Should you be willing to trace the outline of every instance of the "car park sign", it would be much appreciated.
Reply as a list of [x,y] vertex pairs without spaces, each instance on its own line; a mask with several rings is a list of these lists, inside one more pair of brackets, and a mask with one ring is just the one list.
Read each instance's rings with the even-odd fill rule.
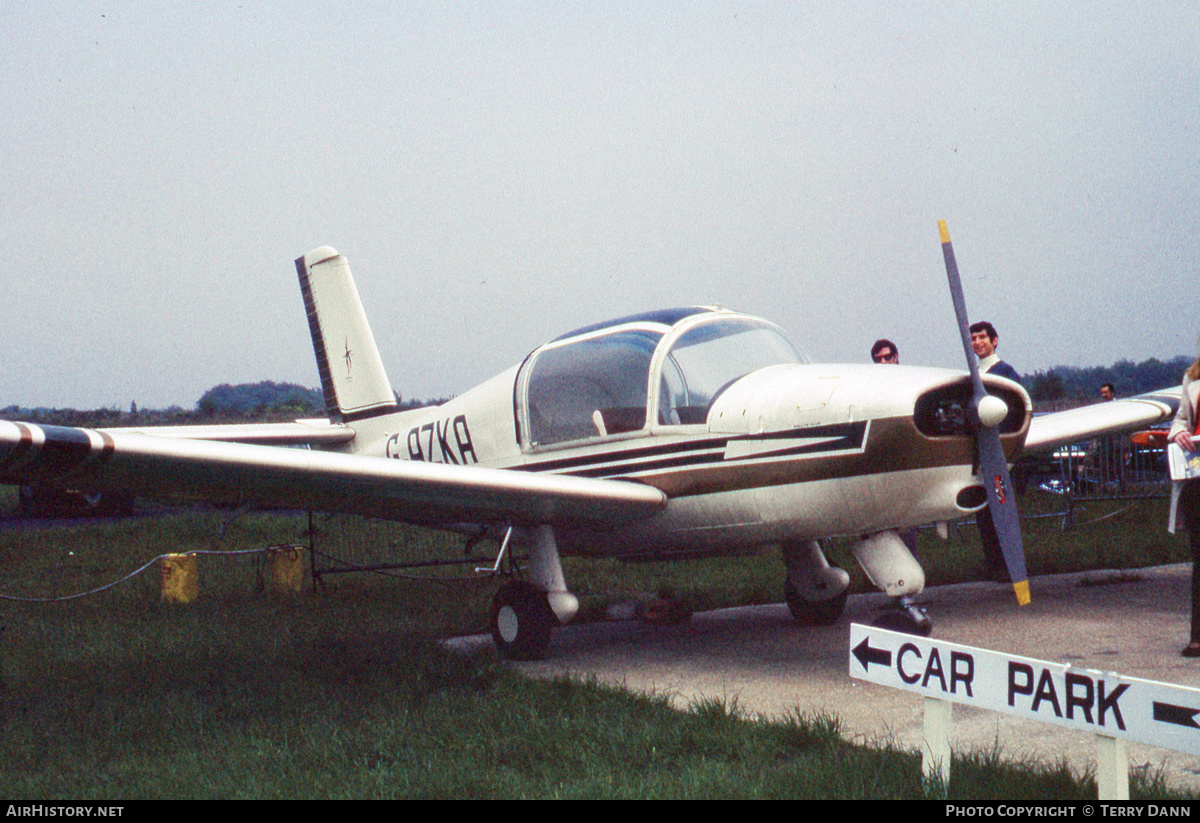
[[849,652],[850,675],[855,678],[940,699],[1099,734],[1200,755],[1200,689],[1139,679],[1116,674],[970,647],[852,623]]

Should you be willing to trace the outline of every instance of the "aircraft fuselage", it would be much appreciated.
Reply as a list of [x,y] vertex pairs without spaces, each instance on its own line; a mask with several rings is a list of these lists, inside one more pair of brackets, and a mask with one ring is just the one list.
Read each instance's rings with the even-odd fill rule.
[[[573,553],[664,554],[736,551],[771,542],[870,532],[952,519],[977,511],[985,502],[972,439],[966,427],[943,423],[941,430],[930,430],[936,410],[919,419],[921,400],[939,392],[970,394],[966,378],[961,372],[900,366],[783,364],[767,367],[740,378],[714,401],[703,422],[688,424],[650,423],[634,430],[603,434],[547,445],[522,441],[516,368],[443,405],[376,422],[384,426],[364,453],[391,458],[622,480],[654,486],[669,497],[663,512],[643,521],[605,529],[559,530],[560,547]],[[1029,424],[1029,399],[1016,384],[996,380],[1015,409],[1002,441],[1011,460],[1020,449]]]

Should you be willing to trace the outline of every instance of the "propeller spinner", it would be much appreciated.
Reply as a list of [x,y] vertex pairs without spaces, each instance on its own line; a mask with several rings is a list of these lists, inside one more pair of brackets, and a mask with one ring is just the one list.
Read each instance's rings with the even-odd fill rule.
[[1018,515],[1007,462],[1001,443],[999,425],[1007,413],[1007,407],[1002,400],[987,393],[971,346],[968,317],[959,274],[945,220],[939,220],[938,224],[951,294],[973,386],[970,413],[975,426],[980,465],[989,505],[997,536],[1019,605],[1031,602]]

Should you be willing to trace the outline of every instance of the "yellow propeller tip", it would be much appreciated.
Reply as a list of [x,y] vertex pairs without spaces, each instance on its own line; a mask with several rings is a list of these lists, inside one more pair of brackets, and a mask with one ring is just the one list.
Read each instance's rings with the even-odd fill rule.
[[1023,606],[1029,604],[1031,600],[1028,581],[1022,580],[1013,584],[1014,591],[1017,599],[1018,605]]
[[942,244],[948,244],[950,241],[947,225],[945,220],[938,220],[938,226]]

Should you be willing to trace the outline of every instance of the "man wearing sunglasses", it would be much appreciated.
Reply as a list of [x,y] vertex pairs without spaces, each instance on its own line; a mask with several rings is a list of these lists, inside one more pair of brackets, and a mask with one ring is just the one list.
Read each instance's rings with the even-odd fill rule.
[[898,364],[898,348],[890,340],[884,339],[880,339],[875,342],[872,347],[871,352],[872,362],[879,364]]

